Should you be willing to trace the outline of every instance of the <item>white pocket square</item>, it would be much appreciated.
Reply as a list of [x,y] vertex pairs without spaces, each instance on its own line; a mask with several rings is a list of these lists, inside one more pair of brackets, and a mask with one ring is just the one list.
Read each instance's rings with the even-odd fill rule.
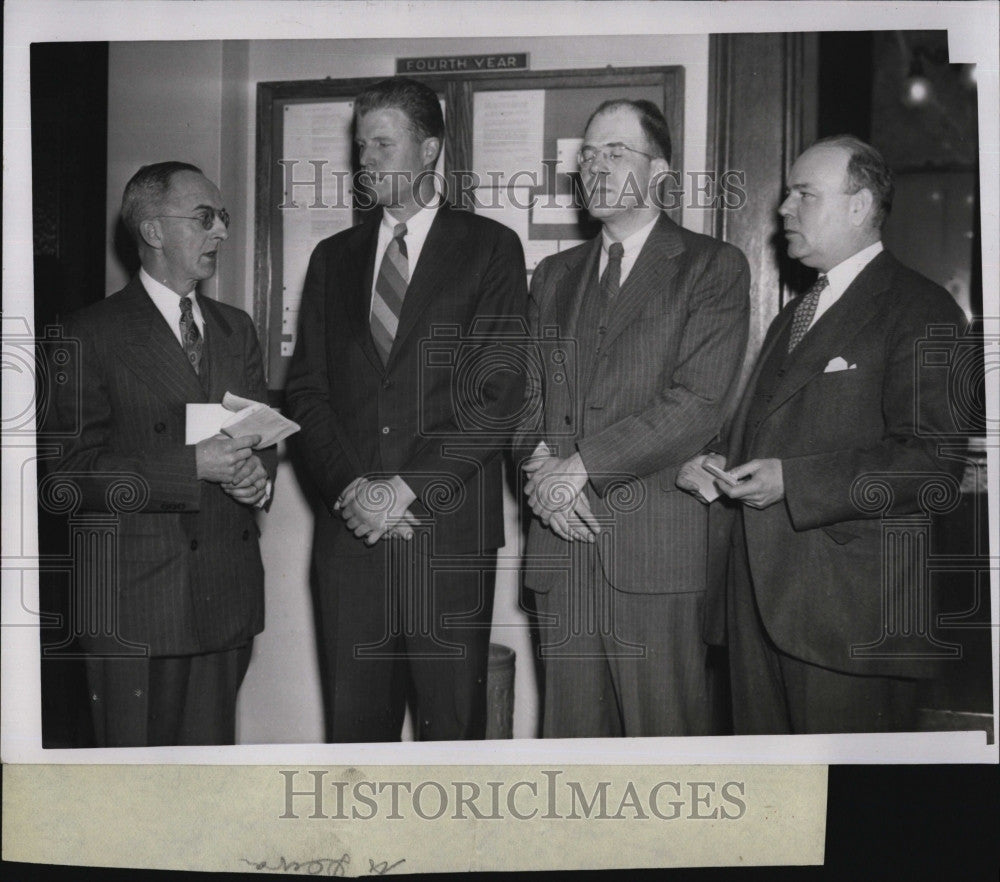
[[852,370],[857,368],[856,363],[850,364],[842,357],[838,356],[830,360],[824,369],[824,373],[836,372],[846,370]]

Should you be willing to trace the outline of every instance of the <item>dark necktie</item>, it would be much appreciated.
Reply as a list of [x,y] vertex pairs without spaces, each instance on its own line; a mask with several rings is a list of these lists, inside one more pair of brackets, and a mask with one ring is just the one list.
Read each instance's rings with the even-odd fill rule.
[[200,374],[200,369],[203,352],[203,339],[199,331],[193,315],[192,304],[189,296],[182,296],[180,300],[181,317],[179,322],[183,347],[188,359],[196,373]]
[[616,298],[620,290],[621,264],[624,250],[621,242],[613,242],[608,249],[608,261],[604,272],[601,278],[601,289],[607,302]]
[[827,275],[820,275],[804,295],[796,307],[793,318],[788,347],[788,353],[792,352],[801,341],[808,330],[815,314],[821,293],[829,286]]
[[407,232],[405,223],[395,224],[392,239],[389,243],[382,259],[375,285],[371,314],[371,328],[375,344],[384,366],[388,361],[396,334],[409,276],[407,245],[404,238]]

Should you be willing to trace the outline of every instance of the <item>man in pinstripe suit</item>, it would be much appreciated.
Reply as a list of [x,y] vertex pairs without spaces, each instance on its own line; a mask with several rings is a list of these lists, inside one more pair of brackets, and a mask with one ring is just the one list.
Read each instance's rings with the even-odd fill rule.
[[535,515],[528,534],[524,583],[536,593],[545,673],[543,733],[546,737],[693,735],[718,732],[714,673],[701,635],[708,521],[701,505],[673,485],[678,467],[718,432],[741,365],[747,334],[749,270],[738,249],[678,227],[659,210],[655,184],[670,169],[670,135],[661,111],[649,102],[617,100],[600,105],[589,121],[578,162],[590,213],[604,224],[600,238],[544,260],[533,273],[529,310],[536,336],[545,339],[554,327],[566,345],[543,361],[538,403],[517,437],[527,479],[524,489]]
[[113,487],[130,486],[134,498],[117,523],[117,560],[102,561],[88,548],[76,571],[106,569],[98,584],[78,587],[80,608],[111,610],[107,620],[81,623],[97,746],[138,746],[234,743],[236,694],[248,666],[253,636],[263,629],[263,575],[254,510],[268,502],[276,463],[274,449],[254,453],[259,435],[230,439],[220,434],[193,445],[185,445],[186,404],[221,401],[225,391],[260,400],[265,394],[262,360],[253,324],[243,311],[196,294],[197,282],[212,277],[230,219],[217,188],[193,166],[175,161],[141,167],[125,188],[121,216],[136,240],[142,269],[123,290],[73,315],[65,324],[66,337],[80,342],[79,382],[55,387],[53,411],[57,429],[78,424],[80,430],[65,443],[54,470],[79,488],[82,512],[114,510]]

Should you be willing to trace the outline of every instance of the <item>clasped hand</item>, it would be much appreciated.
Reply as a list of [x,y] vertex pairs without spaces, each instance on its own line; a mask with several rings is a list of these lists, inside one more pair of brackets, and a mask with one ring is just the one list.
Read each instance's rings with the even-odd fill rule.
[[370,479],[363,477],[356,478],[342,493],[335,504],[334,510],[339,511],[347,526],[356,536],[371,545],[384,538],[397,537],[408,540],[413,538],[413,527],[420,523],[415,515],[407,509],[417,497],[399,475],[387,479]]
[[262,441],[260,435],[252,435],[230,438],[222,434],[218,434],[197,443],[195,453],[198,479],[220,484],[224,492],[243,504],[255,505],[265,496],[268,474],[261,461],[253,452],[253,448]]
[[754,459],[730,469],[728,473],[740,483],[734,485],[713,476],[701,467],[707,462],[720,469],[725,470],[725,458],[716,453],[697,455],[682,466],[676,479],[676,485],[705,502],[710,502],[701,491],[703,487],[712,483],[723,495],[757,509],[763,509],[783,499],[785,495],[782,461],[776,458]]
[[590,508],[584,489],[588,480],[588,475],[579,453],[575,453],[569,457],[563,459],[550,454],[542,454],[531,457],[522,466],[528,479],[523,489],[533,513],[557,535],[567,541],[593,542],[600,531],[600,527]]

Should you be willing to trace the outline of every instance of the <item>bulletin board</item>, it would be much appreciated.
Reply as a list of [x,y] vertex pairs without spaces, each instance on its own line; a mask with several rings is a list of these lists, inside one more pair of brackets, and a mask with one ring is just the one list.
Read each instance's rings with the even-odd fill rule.
[[[445,117],[445,143],[437,170],[448,200],[457,205],[498,220],[518,232],[523,245],[529,274],[542,258],[592,237],[599,229],[582,210],[575,186],[576,154],[587,119],[598,103],[613,98],[647,99],[661,108],[670,127],[672,144],[671,179],[683,183],[684,125],[684,68],[676,66],[489,73],[452,73],[414,76],[438,91]],[[360,221],[351,190],[351,176],[356,166],[352,124],[354,95],[383,78],[259,82],[257,94],[254,319],[261,342],[265,341],[268,385],[278,403],[296,337],[299,305],[309,255],[319,241]],[[680,224],[682,199],[666,200],[666,212]]]

